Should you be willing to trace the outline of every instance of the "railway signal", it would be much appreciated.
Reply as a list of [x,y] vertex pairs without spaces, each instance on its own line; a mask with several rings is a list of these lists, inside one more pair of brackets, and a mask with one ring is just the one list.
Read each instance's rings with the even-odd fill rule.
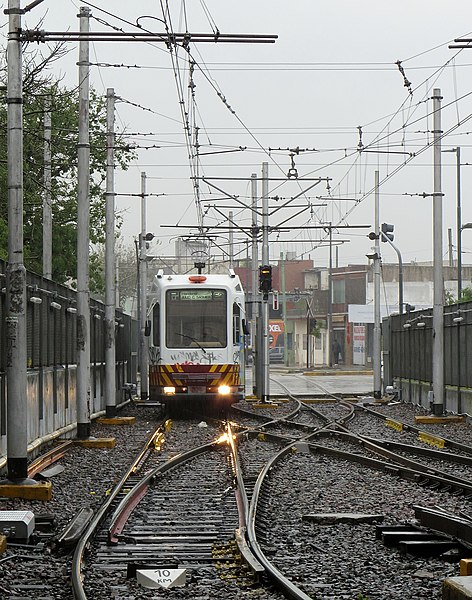
[[272,267],[269,265],[264,265],[259,267],[259,289],[266,297],[272,289]]
[[394,225],[386,223],[382,223],[381,228],[382,234],[381,238],[383,242],[385,242],[389,240],[392,241],[394,240]]

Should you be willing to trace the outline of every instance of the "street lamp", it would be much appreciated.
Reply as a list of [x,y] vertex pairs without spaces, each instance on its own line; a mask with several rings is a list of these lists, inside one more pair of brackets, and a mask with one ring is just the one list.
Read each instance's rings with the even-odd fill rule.
[[462,293],[462,251],[461,234],[464,229],[472,229],[472,223],[468,222],[460,226],[458,237],[458,245],[457,249],[458,255],[457,261],[458,275],[458,302],[460,302]]
[[471,228],[472,224],[468,223],[466,227],[461,225],[461,182],[460,177],[461,173],[460,166],[461,168],[460,157],[460,147],[456,147],[448,150],[443,150],[443,152],[454,152],[456,155],[456,218],[457,240],[457,301],[460,302],[462,291],[462,247],[461,234],[463,229]]

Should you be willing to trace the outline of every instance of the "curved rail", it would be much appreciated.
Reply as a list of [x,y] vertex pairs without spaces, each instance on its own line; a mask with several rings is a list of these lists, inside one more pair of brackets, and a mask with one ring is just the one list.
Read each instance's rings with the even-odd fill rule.
[[138,456],[131,467],[123,477],[91,520],[83,535],[79,540],[74,552],[72,563],[71,581],[73,594],[76,600],[87,600],[83,585],[81,574],[81,568],[86,547],[93,534],[105,517],[111,505],[129,478],[143,461],[146,454],[150,452],[158,439],[162,434],[165,428],[165,423],[162,423],[153,433],[144,445],[143,449]]

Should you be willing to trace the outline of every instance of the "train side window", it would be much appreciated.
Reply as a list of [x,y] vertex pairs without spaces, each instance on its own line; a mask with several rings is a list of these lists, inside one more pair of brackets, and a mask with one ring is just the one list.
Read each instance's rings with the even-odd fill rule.
[[160,312],[159,307],[160,307],[159,303],[156,303],[153,308],[153,318],[152,337],[152,341],[154,346],[160,346]]
[[241,328],[241,311],[240,307],[237,303],[233,303],[233,344],[240,344]]

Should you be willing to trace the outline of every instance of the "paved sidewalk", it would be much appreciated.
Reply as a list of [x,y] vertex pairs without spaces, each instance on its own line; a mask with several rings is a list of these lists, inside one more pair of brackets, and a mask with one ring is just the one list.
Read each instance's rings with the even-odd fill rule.
[[[344,395],[351,394],[368,396],[373,394],[373,372],[359,369],[354,371],[346,369],[342,370],[338,368],[312,371],[280,367],[275,368],[271,365],[269,394],[275,396],[286,394],[286,388],[295,395],[318,396],[329,394],[340,394]],[[251,378],[249,373],[247,384],[247,389],[252,389]]]

